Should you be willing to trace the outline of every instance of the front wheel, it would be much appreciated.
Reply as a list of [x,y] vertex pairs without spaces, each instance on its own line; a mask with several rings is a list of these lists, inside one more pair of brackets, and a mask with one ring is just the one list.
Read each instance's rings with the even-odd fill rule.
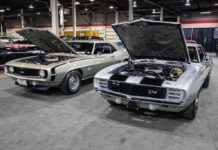
[[183,114],[183,118],[190,120],[194,120],[194,119],[196,116],[198,108],[198,98],[197,98],[184,110]]
[[66,94],[74,94],[78,92],[81,86],[81,76],[82,76],[80,72],[76,70],[75,70],[73,71],[72,71],[67,74],[60,87],[61,91]]

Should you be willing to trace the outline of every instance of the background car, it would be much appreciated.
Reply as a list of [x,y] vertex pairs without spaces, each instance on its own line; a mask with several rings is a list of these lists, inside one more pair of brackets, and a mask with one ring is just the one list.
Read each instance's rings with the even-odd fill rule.
[[24,29],[17,32],[33,43],[41,48],[46,53],[36,56],[14,60],[9,62],[5,66],[5,73],[13,79],[14,79],[16,84],[22,86],[29,88],[36,89],[42,89],[46,90],[50,87],[59,87],[63,93],[67,94],[71,94],[75,93],[79,91],[81,85],[81,81],[93,77],[95,73],[107,66],[120,62],[128,58],[128,53],[114,42],[100,41],[74,41],[66,43],[48,31],[33,29]]

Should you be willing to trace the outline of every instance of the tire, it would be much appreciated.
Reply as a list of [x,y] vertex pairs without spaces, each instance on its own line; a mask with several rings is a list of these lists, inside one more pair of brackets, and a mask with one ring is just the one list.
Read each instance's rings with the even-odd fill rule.
[[112,101],[108,100],[106,101],[112,106],[117,106],[118,104]]
[[205,80],[203,84],[204,89],[205,88],[208,88],[210,80],[210,73]]
[[82,76],[80,72],[76,70],[69,72],[64,79],[60,87],[61,91],[65,94],[70,95],[68,94],[73,94],[77,93],[80,89],[81,85],[81,78]]
[[196,116],[198,108],[198,98],[197,98],[184,110],[182,116],[183,114],[183,118],[190,120],[194,120],[194,119]]

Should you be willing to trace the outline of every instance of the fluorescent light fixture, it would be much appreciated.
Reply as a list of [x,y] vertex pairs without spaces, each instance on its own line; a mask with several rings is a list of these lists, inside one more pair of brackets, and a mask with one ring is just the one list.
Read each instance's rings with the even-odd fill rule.
[[0,12],[5,12],[5,10],[4,9],[0,9]]
[[112,9],[114,9],[114,6],[111,5],[109,8]]
[[39,15],[42,13],[38,12],[35,14]]
[[10,9],[10,7],[7,7],[6,10],[9,11]]
[[34,9],[34,7],[31,3],[29,6],[30,9]]
[[216,6],[218,6],[218,3],[213,4]]
[[76,5],[79,5],[81,3],[79,2],[75,2]]
[[190,6],[191,5],[189,0],[186,0],[186,1],[185,5],[188,6]]
[[83,9],[86,11],[88,11],[88,8]]
[[154,10],[153,8],[152,13],[155,14],[156,12],[155,8]]
[[94,0],[89,0],[92,2],[94,2]]
[[200,12],[200,14],[211,14],[213,12],[208,12],[210,11],[206,12]]
[[136,8],[137,6],[137,4],[135,0],[133,3],[133,7]]

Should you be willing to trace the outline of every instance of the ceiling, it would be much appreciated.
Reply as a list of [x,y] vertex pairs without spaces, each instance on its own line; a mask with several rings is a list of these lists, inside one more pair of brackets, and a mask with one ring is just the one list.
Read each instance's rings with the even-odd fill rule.
[[[134,8],[134,12],[143,15],[152,15],[152,10],[154,9],[158,11],[156,12],[160,11],[160,7],[164,7],[165,13],[168,15],[180,15],[192,13],[198,13],[204,11],[211,11],[214,13],[218,13],[218,0],[190,0],[191,5],[189,6],[185,6],[185,4],[186,0],[135,0],[138,7]],[[8,17],[12,16],[16,16],[20,13],[20,9],[23,8],[25,13],[36,15],[37,12],[44,13],[48,14],[50,5],[50,0],[25,0],[27,1],[21,0],[0,0],[0,10],[4,8],[5,12],[0,12],[0,14],[4,14],[4,16]],[[128,0],[94,0],[94,3],[89,0],[76,0],[81,3],[77,6],[77,10],[79,13],[90,11],[96,12],[103,13],[107,12],[108,13],[115,11],[113,10],[122,11],[127,11],[128,9]],[[60,3],[64,5],[65,8],[72,8],[71,4],[72,0],[59,0]],[[30,9],[28,6],[32,4],[34,7],[34,9]],[[110,5],[114,7],[114,9],[109,9]],[[9,9],[11,10],[6,10]]]

